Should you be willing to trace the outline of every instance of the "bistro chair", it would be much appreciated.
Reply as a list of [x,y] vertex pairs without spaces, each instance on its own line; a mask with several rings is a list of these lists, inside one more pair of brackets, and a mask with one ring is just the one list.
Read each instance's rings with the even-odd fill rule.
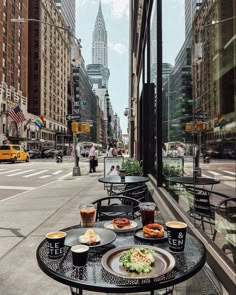
[[211,205],[210,200],[210,192],[203,189],[191,187],[189,186],[185,189],[193,196],[192,200],[189,205],[190,205],[190,208],[188,212],[192,218],[196,219],[200,219],[202,229],[205,231],[205,223],[206,223],[210,224],[211,230],[212,233],[212,225],[214,225],[215,215],[215,207]]
[[125,189],[125,190],[122,191],[116,194],[117,195],[121,195],[133,198],[141,202],[142,202],[146,200],[147,192],[148,190],[146,185],[144,184],[141,184],[137,185],[127,185]]
[[97,205],[96,216],[96,221],[113,220],[111,219],[118,218],[127,218],[132,220],[133,219],[140,217],[139,213],[139,209],[138,204],[139,206],[140,201],[130,197],[122,196],[107,196],[109,197],[104,197],[97,200],[92,203],[96,205]]
[[216,207],[215,220],[215,229],[214,234],[212,240],[215,241],[217,233],[218,234],[220,234],[222,239],[223,237],[226,241],[222,248],[223,251],[228,254],[231,253],[233,256],[234,263],[236,263],[236,198],[229,198],[225,200],[224,200]]

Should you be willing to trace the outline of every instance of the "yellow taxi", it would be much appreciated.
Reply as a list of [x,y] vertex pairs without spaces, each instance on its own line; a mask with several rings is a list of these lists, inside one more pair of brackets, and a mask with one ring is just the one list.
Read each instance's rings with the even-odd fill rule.
[[10,162],[15,163],[18,161],[24,161],[28,162],[29,160],[29,155],[22,146],[15,144],[7,144],[5,145],[0,145],[0,163],[3,162]]

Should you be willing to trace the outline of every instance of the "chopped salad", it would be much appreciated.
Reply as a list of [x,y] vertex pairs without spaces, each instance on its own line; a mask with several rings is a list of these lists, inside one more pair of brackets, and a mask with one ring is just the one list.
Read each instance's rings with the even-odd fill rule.
[[130,250],[124,251],[120,257],[120,261],[124,267],[125,267],[126,271],[140,273],[149,273],[152,269],[152,265],[155,261],[153,255],[152,256],[153,251],[149,249],[143,248],[131,248]]

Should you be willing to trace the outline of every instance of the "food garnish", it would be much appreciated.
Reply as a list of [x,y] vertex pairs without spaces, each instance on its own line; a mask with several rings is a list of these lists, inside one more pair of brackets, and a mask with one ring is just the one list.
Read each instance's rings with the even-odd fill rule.
[[97,232],[93,231],[95,230],[89,229],[85,232],[85,234],[80,236],[79,239],[80,243],[90,245],[96,244],[100,242],[100,236],[95,233]]
[[145,273],[149,273],[152,269],[152,265],[155,261],[152,254],[153,252],[152,250],[144,248],[131,248],[130,250],[124,251],[120,257],[120,261],[125,268],[127,272]]

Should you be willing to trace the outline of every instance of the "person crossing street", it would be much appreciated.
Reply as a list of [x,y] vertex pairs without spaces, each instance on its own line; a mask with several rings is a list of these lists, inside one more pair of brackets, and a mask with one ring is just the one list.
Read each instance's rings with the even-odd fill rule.
[[89,173],[96,172],[95,168],[96,168],[95,164],[95,160],[96,152],[95,148],[93,144],[91,144],[89,152],[89,160],[90,168]]

